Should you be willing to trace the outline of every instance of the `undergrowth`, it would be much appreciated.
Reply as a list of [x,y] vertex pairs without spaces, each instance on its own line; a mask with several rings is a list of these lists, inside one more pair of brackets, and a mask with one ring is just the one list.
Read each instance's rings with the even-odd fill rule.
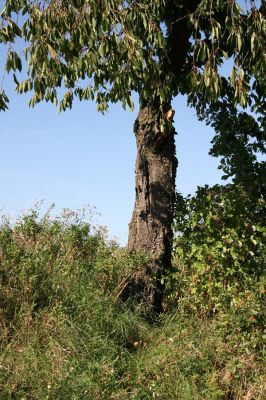
[[150,322],[146,321],[140,307],[121,302],[119,294],[123,288],[124,278],[145,262],[144,258],[131,255],[106,238],[104,229],[96,228],[73,213],[65,213],[65,218],[53,219],[47,215],[41,219],[34,209],[14,224],[3,218],[0,230],[0,400],[79,400],[83,399],[120,400],[132,399],[191,400],[241,400],[262,400],[265,396],[263,373],[262,352],[251,346],[243,346],[242,333],[237,331],[238,323],[223,324],[220,317],[209,317],[194,313],[185,305],[186,299],[184,294],[173,309],[171,296],[165,300],[165,309],[170,308],[158,321]]

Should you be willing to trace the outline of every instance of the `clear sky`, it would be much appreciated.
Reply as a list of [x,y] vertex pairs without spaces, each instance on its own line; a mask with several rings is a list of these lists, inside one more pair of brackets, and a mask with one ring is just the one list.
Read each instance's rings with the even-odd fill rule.
[[[59,115],[55,106],[46,103],[38,105],[32,110],[27,105],[28,95],[20,96],[14,93],[13,79],[5,77],[4,87],[10,98],[10,107],[8,111],[0,113],[0,206],[1,214],[19,215],[40,200],[44,200],[44,211],[54,202],[58,212],[63,208],[77,209],[88,205],[96,207],[101,216],[97,218],[97,222],[107,226],[111,236],[117,237],[121,244],[126,244],[127,230],[134,204],[134,168],[136,152],[133,124],[137,114],[138,105],[136,104],[135,112],[124,111],[120,105],[111,105],[108,113],[104,116],[97,112],[95,103],[75,101],[72,110]],[[213,135],[213,130],[197,120],[194,109],[187,108],[185,97],[178,97],[172,105],[176,112],[175,117],[177,155],[179,162],[176,182],[178,191],[184,194],[193,193],[199,185],[220,183],[221,172],[217,170],[218,160],[209,156],[210,142]],[[3,69],[4,50],[0,46],[0,80]]]

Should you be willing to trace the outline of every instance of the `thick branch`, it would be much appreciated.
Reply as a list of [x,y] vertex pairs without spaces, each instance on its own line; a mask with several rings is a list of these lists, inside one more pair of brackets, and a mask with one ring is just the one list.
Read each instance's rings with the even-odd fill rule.
[[189,26],[188,22],[188,18],[191,13],[194,13],[201,2],[200,0],[195,0],[187,1],[185,5],[176,5],[173,0],[168,0],[166,4],[166,10],[164,18],[168,30],[167,45],[168,52],[166,57],[162,62],[162,74],[172,73],[176,79],[180,80],[182,75],[189,67],[191,70],[192,60],[189,54],[190,50],[190,39],[192,32],[192,27]]

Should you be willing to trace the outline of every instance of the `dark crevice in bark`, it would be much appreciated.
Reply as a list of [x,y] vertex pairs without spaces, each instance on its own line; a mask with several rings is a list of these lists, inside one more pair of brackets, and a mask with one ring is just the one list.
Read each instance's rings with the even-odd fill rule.
[[150,192],[150,183],[149,174],[148,170],[149,172],[149,166],[147,161],[146,163],[146,193],[147,207],[147,213],[150,213],[151,209],[151,205]]

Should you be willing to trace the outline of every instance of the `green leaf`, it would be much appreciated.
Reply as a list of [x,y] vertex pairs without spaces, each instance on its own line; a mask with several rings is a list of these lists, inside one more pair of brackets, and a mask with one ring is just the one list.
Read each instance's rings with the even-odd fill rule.
[[251,53],[255,54],[254,53],[254,43],[256,35],[255,31],[254,33],[253,31],[250,38],[251,46]]
[[233,87],[235,87],[235,84],[236,72],[235,68],[233,68],[230,75],[230,82]]
[[134,104],[133,100],[131,96],[130,95],[127,101],[129,107],[131,111],[134,111]]
[[105,55],[105,46],[104,42],[102,42],[99,47],[99,53],[101,56],[102,57],[106,56]]
[[240,51],[242,47],[242,41],[241,34],[237,34],[237,43],[238,51]]
[[47,46],[51,55],[51,56],[53,59],[57,59],[57,54],[55,50],[54,50],[50,44],[47,44]]

